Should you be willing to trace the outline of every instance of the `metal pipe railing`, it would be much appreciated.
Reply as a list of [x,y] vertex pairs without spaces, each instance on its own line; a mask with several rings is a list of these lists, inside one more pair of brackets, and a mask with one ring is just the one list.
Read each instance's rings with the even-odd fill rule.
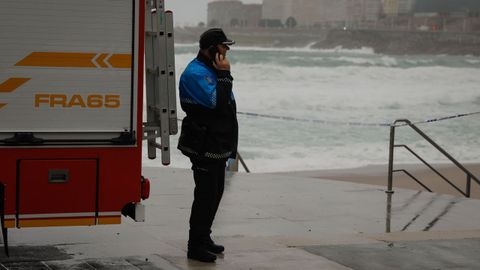
[[414,176],[406,170],[402,169],[403,170],[395,170],[392,172],[403,172],[413,179],[415,181],[425,189],[430,192],[434,192],[432,190],[425,185],[419,180]]
[[466,196],[466,193],[464,192],[449,180],[442,174],[427,162],[412,150],[412,149],[405,145],[395,145],[395,147],[403,147],[406,149],[421,161],[428,167],[451,186],[457,190],[459,192]]
[[245,162],[240,154],[241,153],[236,153],[238,154],[238,158],[244,168],[247,173],[250,173],[250,171]]
[[[393,193],[393,173],[401,171],[405,173],[427,190],[431,192],[432,191],[428,188],[411,174],[405,170],[393,170],[394,154],[394,147],[403,147],[406,149],[421,161],[450,185],[463,195],[467,197],[471,197],[471,188],[472,178],[480,186],[480,180],[475,176],[441,147],[436,143],[427,135],[407,119],[397,119],[390,128],[389,160],[388,171],[388,178],[387,193]],[[394,145],[395,137],[395,129],[397,124],[402,122],[409,126],[414,130],[446,157],[454,164],[465,173],[467,177],[466,190],[465,192],[459,188],[444,176],[440,172],[434,168],[427,162],[406,145]]]
[[395,129],[395,125],[392,125],[390,128],[390,132],[389,151],[389,157],[388,176],[388,182],[387,193],[393,193],[393,167],[394,151],[394,147]]

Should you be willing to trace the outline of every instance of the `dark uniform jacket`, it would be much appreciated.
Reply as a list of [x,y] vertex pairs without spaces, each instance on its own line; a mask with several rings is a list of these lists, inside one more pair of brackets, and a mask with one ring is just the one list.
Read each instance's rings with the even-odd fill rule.
[[216,70],[209,59],[205,56],[199,53],[196,59],[190,62],[181,76],[179,85],[181,106],[186,115],[182,122],[181,134],[178,145],[178,149],[186,156],[196,158],[219,159],[235,158],[237,150],[238,138],[238,125],[236,115],[236,105],[232,89],[233,78],[230,74],[230,71]]

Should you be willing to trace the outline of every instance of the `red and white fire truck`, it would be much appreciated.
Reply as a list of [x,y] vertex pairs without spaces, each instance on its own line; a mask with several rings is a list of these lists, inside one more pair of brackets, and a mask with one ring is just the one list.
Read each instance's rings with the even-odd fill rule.
[[0,204],[3,238],[7,245],[7,228],[112,224],[120,223],[122,214],[138,221],[144,220],[144,208],[140,201],[149,197],[149,182],[141,176],[142,166],[142,139],[148,140],[148,157],[156,158],[156,149],[160,147],[163,165],[169,164],[169,136],[177,132],[173,31],[173,14],[163,8],[164,0],[0,0]]

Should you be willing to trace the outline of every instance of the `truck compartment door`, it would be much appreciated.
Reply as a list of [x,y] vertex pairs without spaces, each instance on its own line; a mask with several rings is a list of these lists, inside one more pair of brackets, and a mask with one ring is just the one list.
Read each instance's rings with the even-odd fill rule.
[[18,202],[17,206],[18,218],[18,227],[58,226],[95,225],[97,201],[97,160],[93,159],[69,159],[67,160],[20,160],[18,166]]

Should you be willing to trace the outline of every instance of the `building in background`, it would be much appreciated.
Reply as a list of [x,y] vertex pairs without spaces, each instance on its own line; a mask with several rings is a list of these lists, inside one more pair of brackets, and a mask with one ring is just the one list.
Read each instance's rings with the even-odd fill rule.
[[284,21],[290,16],[292,16],[293,5],[293,1],[291,0],[263,0],[262,17],[261,15],[262,19],[270,20],[268,19]]
[[404,31],[420,30],[427,31],[477,31],[480,27],[480,0],[263,0],[263,4],[244,4],[239,0],[215,0],[208,4],[207,26],[250,28],[255,27],[278,28],[291,28],[295,27],[325,29],[368,29]]
[[384,13],[387,17],[402,16],[407,16],[412,15],[413,11],[415,5],[418,0],[383,0],[383,9]]
[[267,21],[277,21],[284,25],[285,25],[288,20],[296,22],[296,25],[303,27],[309,27],[319,25],[326,23],[343,22],[347,19],[347,0],[263,0],[262,20]]
[[417,0],[414,6],[414,11],[417,13],[430,13],[453,14],[463,14],[467,17],[477,17],[480,10],[480,0]]
[[403,16],[407,15],[412,15],[413,9],[415,4],[417,0],[399,0],[398,3],[398,15],[403,15]]
[[399,1],[400,0],[383,0],[383,10],[384,14],[388,17],[396,16],[398,15]]
[[423,21],[421,29],[430,31],[459,32],[476,32],[480,31],[480,0],[416,0],[414,5],[412,13],[415,21]]
[[383,12],[382,7],[382,0],[348,0],[347,5],[347,14],[349,21],[374,21],[378,20],[382,12]]
[[379,18],[382,8],[381,0],[263,0],[262,20],[271,22],[276,21],[281,22],[284,26],[288,20],[294,20],[298,26],[305,27],[322,27],[343,26],[353,21],[374,21]]
[[260,4],[244,4],[243,7],[243,22],[242,26],[245,27],[258,27],[261,19],[262,13],[262,5]]
[[467,16],[473,12],[474,13],[480,11],[480,0],[383,0],[383,6],[384,14],[388,16],[399,16],[412,15],[415,13],[439,13],[444,14],[463,13]]
[[262,4],[244,4],[240,1],[236,0],[218,0],[209,3],[207,13],[207,25],[210,27],[257,27],[261,18],[262,10]]

